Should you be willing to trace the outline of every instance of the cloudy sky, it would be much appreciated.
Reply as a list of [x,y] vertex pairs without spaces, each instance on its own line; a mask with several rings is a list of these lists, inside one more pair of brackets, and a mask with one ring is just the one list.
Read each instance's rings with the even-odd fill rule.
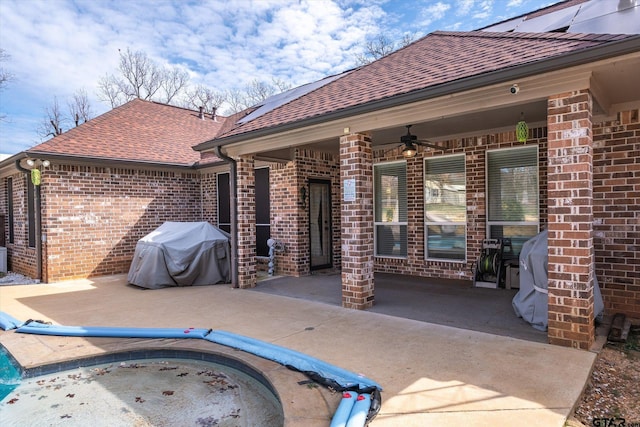
[[254,79],[266,81],[276,78],[297,86],[352,68],[367,39],[381,33],[398,41],[405,33],[420,37],[436,30],[466,31],[475,29],[552,4],[551,0],[234,0],[0,0],[0,47],[8,57],[0,65],[14,77],[0,94],[0,115],[5,116],[0,123],[0,154],[14,154],[42,142],[36,131],[56,97],[62,110],[78,90],[86,91],[95,115],[106,112],[111,106],[98,98],[97,81],[107,74],[116,74],[120,49],[144,52],[157,63],[178,66],[189,72],[191,84],[201,84],[220,90],[241,88]]

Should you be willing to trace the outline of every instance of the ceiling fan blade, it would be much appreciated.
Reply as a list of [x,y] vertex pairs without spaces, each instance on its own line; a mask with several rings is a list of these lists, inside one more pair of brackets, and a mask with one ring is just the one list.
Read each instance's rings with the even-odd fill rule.
[[419,141],[415,141],[416,144],[430,148],[438,150],[445,150],[448,148],[447,147],[436,144],[429,141],[421,140],[417,140]]

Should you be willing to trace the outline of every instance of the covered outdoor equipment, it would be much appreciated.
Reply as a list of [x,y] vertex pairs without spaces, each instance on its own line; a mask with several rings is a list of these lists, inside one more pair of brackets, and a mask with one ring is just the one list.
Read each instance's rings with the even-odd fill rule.
[[167,287],[201,285],[210,285],[222,282],[228,283],[230,279],[230,235],[207,222],[166,222],[138,241],[128,275],[129,283],[142,287],[153,289]]
[[[520,266],[519,270],[520,280],[520,289],[513,299],[512,304],[517,316],[521,317],[535,328],[542,331],[546,331],[548,326],[548,232],[545,230],[524,243],[520,255]],[[604,305],[597,279],[594,276],[594,317],[598,317],[604,310]]]

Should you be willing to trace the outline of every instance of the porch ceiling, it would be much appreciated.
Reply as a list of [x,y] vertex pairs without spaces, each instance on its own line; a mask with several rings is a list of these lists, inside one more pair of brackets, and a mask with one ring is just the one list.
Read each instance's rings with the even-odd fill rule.
[[[523,112],[530,127],[545,125],[547,120],[547,96],[569,91],[590,88],[596,102],[594,109],[594,119],[601,120],[627,108],[638,108],[640,104],[640,84],[636,73],[640,66],[640,51],[625,56],[553,72],[533,76],[473,90],[448,95],[318,124],[228,145],[225,150],[232,156],[251,153],[267,160],[292,160],[295,147],[312,148],[320,151],[338,153],[339,137],[345,133],[367,132],[371,134],[373,149],[392,148],[400,142],[400,136],[406,133],[405,125],[412,124],[411,132],[420,138],[436,142],[466,136],[481,135],[485,132],[513,129]],[[509,90],[515,82],[521,88],[518,94],[512,95]]]

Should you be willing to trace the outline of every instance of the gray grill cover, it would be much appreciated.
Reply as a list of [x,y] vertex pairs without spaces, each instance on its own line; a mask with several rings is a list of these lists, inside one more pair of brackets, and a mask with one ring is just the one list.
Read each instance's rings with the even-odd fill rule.
[[207,222],[167,222],[138,241],[128,275],[129,283],[142,287],[153,289],[176,286],[207,285],[230,281],[230,238],[228,234]]
[[[520,256],[519,277],[520,289],[511,302],[517,316],[521,317],[535,328],[542,331],[546,331],[548,326],[548,232],[545,230],[523,244]],[[594,318],[604,312],[604,305],[597,279],[594,275]]]

